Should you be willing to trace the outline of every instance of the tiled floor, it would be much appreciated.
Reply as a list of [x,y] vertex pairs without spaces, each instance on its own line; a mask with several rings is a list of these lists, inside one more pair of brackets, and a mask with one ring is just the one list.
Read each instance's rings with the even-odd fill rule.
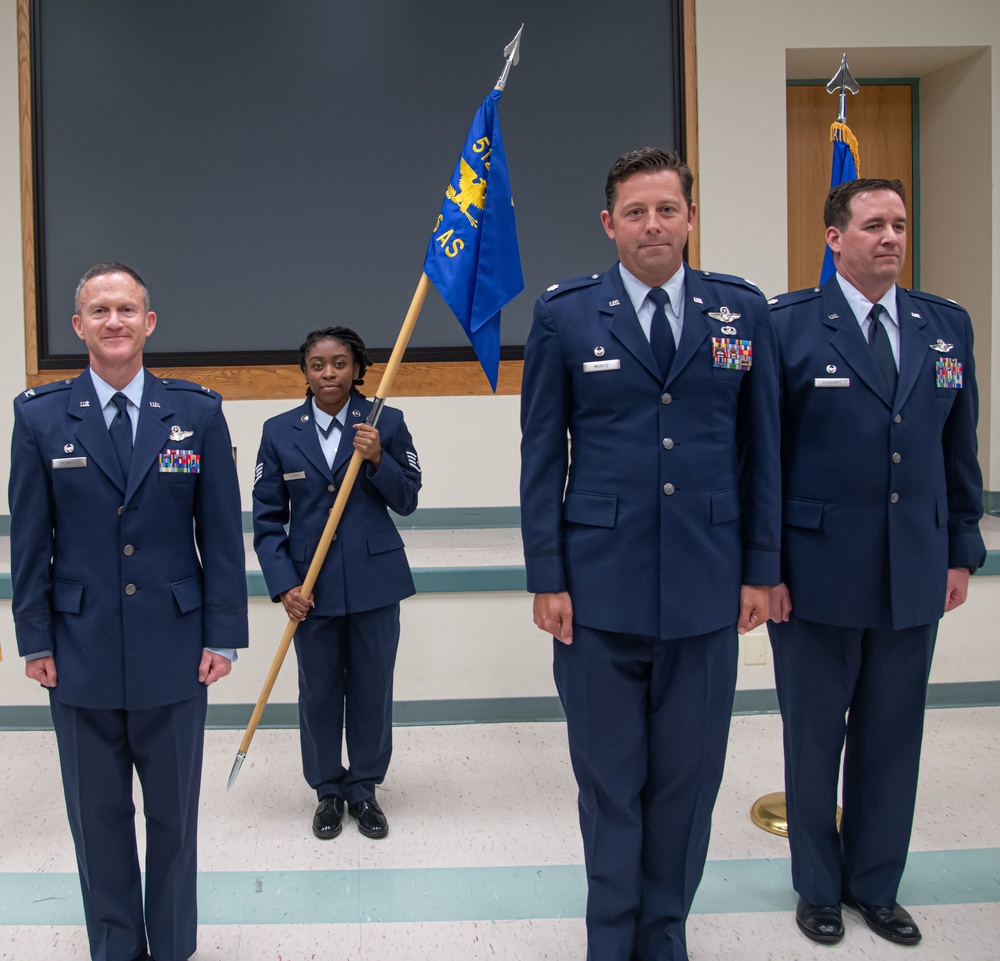
[[[524,724],[397,728],[391,776],[379,795],[392,827],[389,838],[375,843],[359,836],[349,820],[339,839],[317,842],[308,828],[315,801],[300,776],[296,731],[259,731],[232,792],[224,789],[241,733],[217,730],[208,733],[201,811],[200,883],[201,925],[197,961],[502,961],[584,960],[586,948],[582,916],[585,885],[564,724]],[[910,859],[900,897],[921,924],[925,941],[913,949],[896,947],[870,934],[856,916],[847,915],[847,935],[840,945],[822,948],[804,939],[795,929],[785,841],[757,830],[747,816],[754,798],[781,787],[780,720],[773,716],[734,717],[728,767],[716,812],[709,866],[688,927],[691,961],[852,961],[856,960],[993,961],[1000,957],[1000,764],[1000,709],[943,709],[928,713],[921,785]],[[0,960],[5,961],[82,961],[88,957],[71,843],[65,819],[52,733],[0,733]]]

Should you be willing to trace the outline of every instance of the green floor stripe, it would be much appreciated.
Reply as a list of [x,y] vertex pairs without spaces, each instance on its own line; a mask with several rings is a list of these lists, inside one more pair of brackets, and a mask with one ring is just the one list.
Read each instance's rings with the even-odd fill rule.
[[[340,924],[431,921],[457,922],[583,917],[586,897],[585,874],[581,865],[548,865],[540,866],[388,869],[342,871],[202,872],[199,876],[200,924]],[[900,902],[908,906],[992,903],[1000,900],[1000,850],[993,848],[911,853],[900,890]],[[787,859],[710,860],[692,910],[696,915],[793,911],[795,903]],[[0,925],[62,925],[83,923],[79,884],[76,874],[0,873]]]

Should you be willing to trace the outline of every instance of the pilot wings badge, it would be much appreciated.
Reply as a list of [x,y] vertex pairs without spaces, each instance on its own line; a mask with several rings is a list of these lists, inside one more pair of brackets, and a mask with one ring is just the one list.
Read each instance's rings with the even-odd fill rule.
[[170,428],[169,440],[174,441],[180,441],[188,438],[193,435],[193,431],[188,431],[182,430],[179,426],[175,425]]
[[740,318],[741,314],[731,312],[727,306],[722,306],[718,312],[708,312],[708,316],[724,324],[728,324]]

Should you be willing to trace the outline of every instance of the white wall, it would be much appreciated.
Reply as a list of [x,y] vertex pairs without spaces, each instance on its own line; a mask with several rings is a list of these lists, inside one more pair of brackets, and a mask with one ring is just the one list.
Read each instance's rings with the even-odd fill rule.
[[[787,222],[785,78],[830,78],[845,51],[856,78],[920,77],[920,136],[923,288],[960,300],[972,313],[977,335],[977,366],[982,404],[980,443],[986,489],[1000,491],[1000,419],[988,416],[996,398],[1000,398],[1000,285],[997,254],[1000,249],[1000,195],[992,188],[1000,165],[1000,73],[991,66],[1000,45],[1000,6],[996,0],[840,0],[835,4],[806,0],[764,0],[750,5],[738,0],[696,0],[702,263],[707,268],[742,273],[772,295],[787,290]],[[831,122],[836,116],[836,100],[831,96]]]
[[[976,314],[980,379],[986,408],[994,390],[1000,395],[1000,336],[990,318],[1000,318],[1000,285],[995,285],[1000,200],[991,188],[1000,156],[1000,78],[992,68],[992,52],[1000,43],[1000,18],[996,0],[956,0],[948,5],[929,0],[841,0],[836,6],[807,0],[700,0],[697,7],[698,35],[702,263],[707,267],[745,274],[772,295],[786,288],[785,80],[788,51],[803,51],[816,62],[816,76],[832,75],[845,49],[858,76],[874,76],[868,65],[886,68],[880,77],[924,63],[922,134],[925,286],[947,294],[953,288]],[[531,625],[529,597],[512,595],[423,595],[405,603],[396,695],[401,699],[552,694],[549,641]],[[518,400],[514,397],[401,399],[425,469],[421,506],[507,506],[517,504]],[[8,475],[11,420],[9,400],[24,384],[15,9],[9,1],[0,11],[0,328],[5,336],[0,357],[0,480]],[[933,680],[1000,678],[1000,657],[992,614],[1000,605],[1000,578],[974,580],[969,604],[943,621]],[[251,651],[212,695],[218,701],[253,702],[283,626],[280,610],[263,598],[251,601]],[[227,402],[226,408],[236,447],[246,510],[261,421],[288,406],[286,401]],[[42,703],[42,692],[21,677],[7,601],[0,605],[0,641],[7,659],[0,665],[0,704]],[[983,418],[983,449],[989,448],[988,487],[1000,490],[1000,418]],[[771,666],[742,668],[740,688],[772,686]],[[290,664],[278,682],[274,700],[294,700],[294,667]],[[929,128],[947,131],[948,140],[930,142]],[[0,484],[0,513],[6,512],[6,484]],[[951,188],[941,183],[953,169],[959,171]],[[852,44],[870,60],[855,63]]]

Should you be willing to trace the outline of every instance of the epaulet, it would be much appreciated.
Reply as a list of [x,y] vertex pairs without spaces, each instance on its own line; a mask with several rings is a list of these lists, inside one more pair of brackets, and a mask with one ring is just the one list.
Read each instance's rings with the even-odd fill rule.
[[772,298],[768,300],[768,304],[774,309],[802,303],[818,298],[821,294],[821,287],[813,287],[781,294],[777,297]]
[[944,298],[933,294],[915,290],[907,290],[908,294],[915,299],[961,311],[965,310],[962,306],[955,301],[949,298]]
[[160,382],[169,390],[184,390],[201,394],[213,398],[217,398],[221,395],[209,388],[189,381],[177,379],[164,379]]
[[762,296],[764,296],[759,287],[751,281],[742,277],[704,270],[698,270],[694,272],[699,276],[707,280],[732,284],[752,291]]
[[24,390],[18,395],[21,400],[25,402],[46,395],[69,389],[75,382],[71,379],[67,379],[49,383]]
[[571,290],[583,288],[599,283],[603,277],[600,273],[592,274],[561,281],[550,286],[546,290],[541,296],[542,300],[547,301],[554,297]]

